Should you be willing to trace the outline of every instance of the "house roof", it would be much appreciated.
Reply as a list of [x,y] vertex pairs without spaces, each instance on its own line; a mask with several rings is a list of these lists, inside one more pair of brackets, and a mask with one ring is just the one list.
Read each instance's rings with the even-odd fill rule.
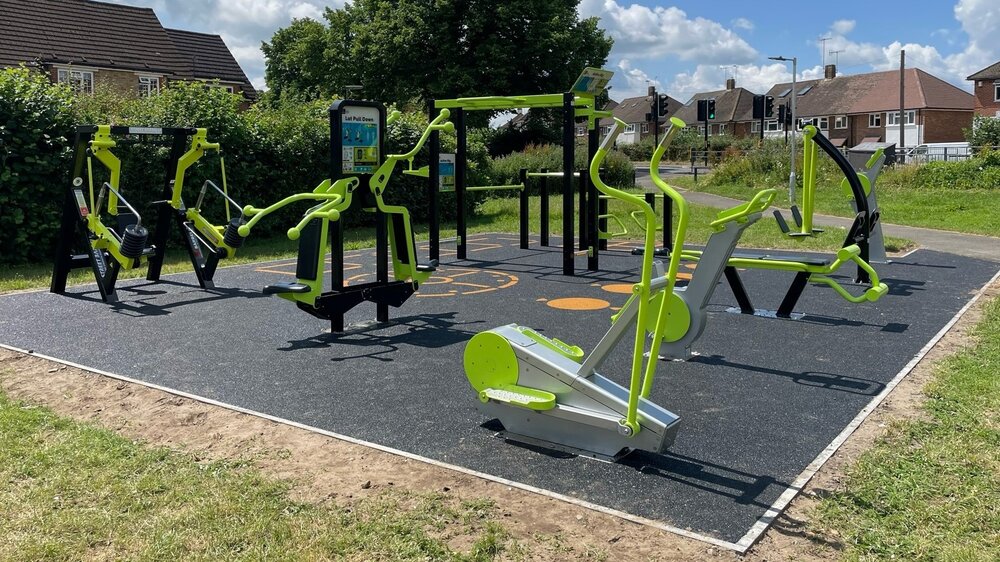
[[[796,114],[803,117],[843,114],[859,114],[899,110],[899,70],[886,71],[797,82]],[[904,105],[909,109],[944,109],[973,110],[973,95],[918,68],[911,68],[904,71]],[[767,94],[775,97],[775,105],[784,103],[790,98],[778,96],[790,88],[791,83],[781,83],[772,87]]]
[[981,80],[1000,79],[1000,61],[999,61],[983,69],[976,72],[966,78],[968,80]]
[[220,36],[167,28],[165,32],[178,52],[180,63],[177,69],[177,74],[184,78],[207,79],[218,79],[223,81],[241,83],[244,92],[252,97],[256,97],[256,92],[240,66]]
[[723,123],[737,121],[751,121],[753,97],[754,93],[741,87],[730,90],[722,90],[697,93],[682,107],[673,115],[684,121],[689,125],[697,125],[697,101],[710,99],[714,99],[716,103],[716,119],[712,122]]
[[155,73],[182,78],[215,78],[244,84],[243,91],[256,94],[245,75],[219,36],[165,29],[152,9],[86,0],[0,0],[0,66],[13,66],[23,62],[38,62],[44,64],[71,64],[86,67]]

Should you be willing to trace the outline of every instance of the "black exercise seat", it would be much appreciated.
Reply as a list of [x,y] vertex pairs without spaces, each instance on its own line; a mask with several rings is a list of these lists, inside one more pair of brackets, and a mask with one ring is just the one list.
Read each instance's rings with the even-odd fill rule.
[[801,263],[812,266],[824,266],[829,264],[830,260],[810,256],[798,255],[777,255],[762,253],[738,252],[734,252],[731,257],[741,259],[746,259],[766,261],[788,261]]
[[263,294],[304,293],[309,292],[310,288],[308,285],[302,283],[292,282],[282,282],[263,287]]

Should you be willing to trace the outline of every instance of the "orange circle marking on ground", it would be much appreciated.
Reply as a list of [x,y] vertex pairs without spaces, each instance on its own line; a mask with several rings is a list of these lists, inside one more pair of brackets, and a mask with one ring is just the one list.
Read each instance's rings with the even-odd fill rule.
[[631,294],[633,291],[633,284],[608,284],[601,287],[603,290],[611,293],[622,294]]
[[596,310],[604,309],[609,307],[610,303],[601,299],[578,297],[564,298],[554,299],[545,303],[550,307],[563,310],[581,311]]

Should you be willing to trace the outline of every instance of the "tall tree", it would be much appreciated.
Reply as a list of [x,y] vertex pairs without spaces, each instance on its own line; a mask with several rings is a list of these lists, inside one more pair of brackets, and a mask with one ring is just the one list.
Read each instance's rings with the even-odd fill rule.
[[580,0],[509,0],[502,2],[483,0],[356,0],[341,9],[325,11],[325,24],[299,19],[276,33],[263,47],[266,58],[268,86],[278,95],[324,96],[341,93],[344,84],[363,84],[365,97],[389,103],[403,103],[434,98],[487,95],[550,93],[565,91],[584,67],[604,65],[613,42],[599,27],[597,18],[579,19],[577,9]]

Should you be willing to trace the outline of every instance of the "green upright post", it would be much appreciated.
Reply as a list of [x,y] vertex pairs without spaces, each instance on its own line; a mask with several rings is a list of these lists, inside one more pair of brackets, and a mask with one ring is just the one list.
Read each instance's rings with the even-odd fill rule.
[[456,108],[452,115],[456,133],[455,186],[457,213],[457,247],[456,258],[460,260],[466,259],[467,245],[466,201],[467,135],[464,108]]

